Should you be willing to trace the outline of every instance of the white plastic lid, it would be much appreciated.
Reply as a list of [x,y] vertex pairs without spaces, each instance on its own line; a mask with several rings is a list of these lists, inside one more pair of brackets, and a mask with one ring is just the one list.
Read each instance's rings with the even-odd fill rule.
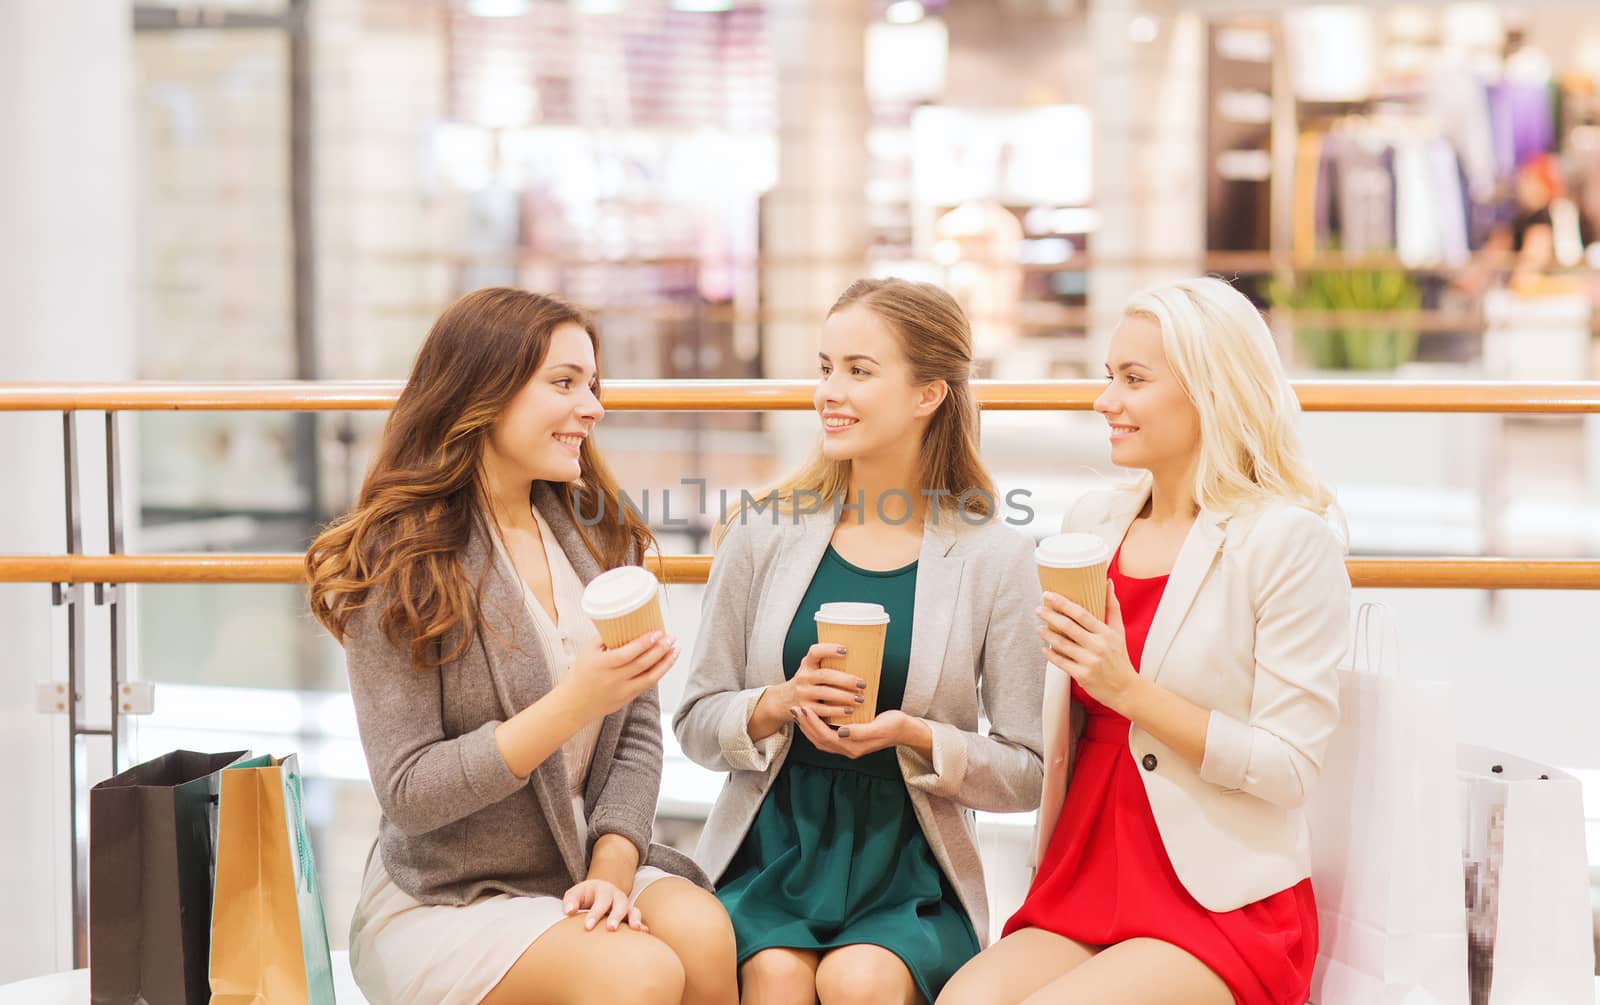
[[1036,560],[1039,565],[1055,568],[1082,568],[1108,561],[1110,557],[1110,550],[1103,539],[1093,534],[1081,533],[1062,533],[1045,538],[1036,548]]
[[610,619],[630,613],[642,607],[656,595],[660,585],[654,574],[639,566],[621,566],[605,572],[591,580],[585,589],[582,598],[582,607],[585,615],[592,619]]
[[814,617],[815,621],[839,625],[887,625],[891,619],[881,604],[864,602],[833,602],[822,604]]

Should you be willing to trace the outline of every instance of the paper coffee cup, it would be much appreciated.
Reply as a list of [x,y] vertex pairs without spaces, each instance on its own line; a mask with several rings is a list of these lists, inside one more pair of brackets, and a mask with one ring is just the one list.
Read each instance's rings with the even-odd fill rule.
[[582,595],[582,610],[595,623],[605,647],[613,649],[626,644],[651,631],[665,630],[660,603],[660,583],[652,573],[640,566],[621,566],[601,574],[589,582]]
[[821,662],[824,667],[851,674],[865,681],[864,701],[852,711],[829,717],[832,725],[864,724],[875,718],[880,685],[883,653],[889,616],[880,603],[836,602],[822,604],[815,616],[819,643],[844,645],[848,651],[845,656],[825,658]]
[[1045,538],[1036,548],[1036,560],[1042,590],[1057,593],[1081,605],[1097,618],[1105,620],[1107,573],[1111,553],[1104,540],[1095,535],[1082,533],[1062,533]]

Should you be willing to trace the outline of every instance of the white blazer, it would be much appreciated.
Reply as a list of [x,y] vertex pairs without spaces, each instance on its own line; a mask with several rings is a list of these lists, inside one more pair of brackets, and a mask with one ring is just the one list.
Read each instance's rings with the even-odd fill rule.
[[[1185,888],[1209,911],[1228,912],[1293,886],[1310,874],[1309,838],[1303,808],[1338,720],[1338,668],[1348,644],[1350,592],[1342,538],[1324,519],[1303,508],[1281,503],[1237,515],[1201,510],[1181,548],[1150,628],[1141,662],[1141,675],[1211,711],[1202,765],[1198,769],[1136,725],[1130,730],[1129,745],[1172,865]],[[1068,675],[1049,668],[1043,707],[1045,779],[1034,857],[1036,868],[1048,846],[1065,799],[1073,752],[1083,727],[1083,709],[1071,703]],[[1069,509],[1062,529],[1097,534],[1115,549],[1150,495],[1149,476],[1130,488],[1090,493]]]

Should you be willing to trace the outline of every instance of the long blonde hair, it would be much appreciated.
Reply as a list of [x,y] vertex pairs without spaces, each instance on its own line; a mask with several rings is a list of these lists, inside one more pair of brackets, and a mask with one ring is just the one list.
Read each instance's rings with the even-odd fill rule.
[[[828,310],[827,317],[858,305],[873,312],[890,329],[911,366],[913,383],[945,382],[948,392],[922,433],[918,490],[947,493],[953,504],[939,507],[941,520],[957,509],[991,519],[998,513],[995,485],[979,454],[979,426],[977,402],[970,381],[973,366],[972,335],[967,318],[953,296],[936,285],[896,278],[862,279],[853,282]],[[852,466],[848,460],[831,460],[822,454],[820,442],[810,458],[799,470],[765,491],[763,500],[776,497],[776,514],[794,517],[800,495],[812,494],[830,504],[848,493]],[[715,546],[747,506],[732,507],[712,534]]]
[[1218,512],[1236,512],[1270,502],[1289,502],[1325,516],[1335,501],[1331,490],[1314,474],[1298,430],[1299,402],[1284,372],[1271,333],[1258,310],[1247,298],[1223,280],[1207,277],[1178,280],[1137,293],[1124,310],[1125,317],[1145,319],[1158,326],[1169,366],[1198,412],[1201,430],[1199,458],[1195,474],[1194,497],[1199,506]]

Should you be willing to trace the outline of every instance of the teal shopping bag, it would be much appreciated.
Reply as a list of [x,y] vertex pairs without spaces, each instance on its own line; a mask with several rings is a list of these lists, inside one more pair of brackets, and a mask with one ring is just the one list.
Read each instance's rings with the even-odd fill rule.
[[280,760],[265,757],[248,760],[222,773],[216,880],[213,902],[210,967],[211,1005],[335,1005],[329,943],[315,865],[303,811],[302,788],[297,759],[293,754]]

